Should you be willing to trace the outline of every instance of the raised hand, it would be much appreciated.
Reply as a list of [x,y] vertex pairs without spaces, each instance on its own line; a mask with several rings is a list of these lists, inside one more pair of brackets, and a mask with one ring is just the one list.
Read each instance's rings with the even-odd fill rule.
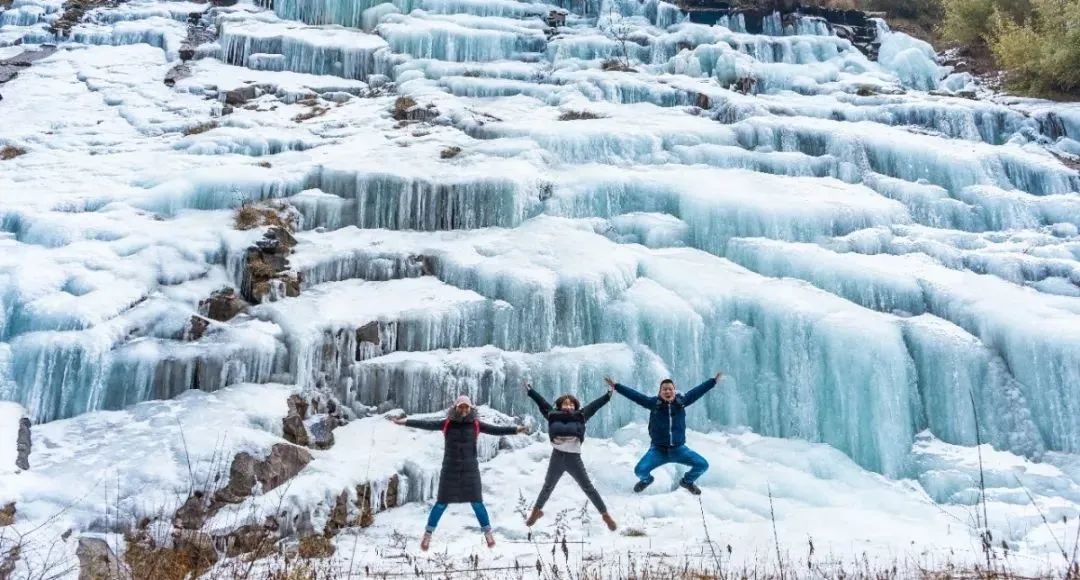
[[714,378],[715,381],[718,382],[722,379],[723,375],[723,372],[717,372]]
[[403,416],[402,417],[398,417],[394,418],[391,417],[387,417],[387,419],[394,423],[398,425],[404,426],[405,425],[407,421],[407,417]]
[[525,382],[525,388],[526,392],[530,391],[532,390],[532,386],[529,382]]
[[528,433],[528,429],[526,426],[522,425],[517,427],[516,432],[519,434],[524,434]]
[[615,390],[614,389],[616,383],[613,379],[609,377],[605,377],[604,380],[608,386],[610,391],[611,390]]

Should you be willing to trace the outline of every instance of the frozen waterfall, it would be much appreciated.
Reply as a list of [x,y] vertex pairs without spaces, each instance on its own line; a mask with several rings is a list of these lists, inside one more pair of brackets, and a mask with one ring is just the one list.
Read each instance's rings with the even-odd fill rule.
[[[876,56],[819,13],[727,13],[713,23],[664,1],[288,0],[231,6],[171,5],[145,0],[94,10],[61,35],[48,28],[66,10],[57,0],[18,0],[0,11],[0,61],[49,42],[59,47],[3,85],[1,146],[26,153],[0,162],[0,398],[21,403],[37,423],[242,383],[284,382],[329,392],[354,413],[389,404],[413,412],[436,411],[459,391],[515,415],[532,412],[519,386],[528,379],[546,394],[598,395],[606,374],[649,391],[669,375],[684,389],[719,370],[727,374],[720,388],[689,415],[692,429],[754,432],[827,444],[871,471],[933,483],[920,436],[966,447],[981,441],[1034,460],[1080,453],[1080,118],[1075,105],[998,98],[939,64],[933,47],[876,23]],[[599,417],[596,434],[606,437],[642,417],[620,400]],[[209,311],[222,288],[234,288],[245,304],[224,316]]]

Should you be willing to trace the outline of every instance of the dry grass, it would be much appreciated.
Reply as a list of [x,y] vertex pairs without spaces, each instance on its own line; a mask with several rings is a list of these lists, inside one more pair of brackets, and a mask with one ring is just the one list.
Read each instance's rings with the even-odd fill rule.
[[271,226],[279,227],[291,233],[295,231],[296,224],[290,216],[289,208],[275,204],[261,204],[246,202],[236,209],[234,215],[234,227],[239,230],[250,230],[258,227]]
[[601,70],[612,72],[635,72],[637,71],[622,60],[615,58],[604,60],[601,66]]
[[587,120],[604,118],[604,116],[588,111],[583,110],[579,111],[564,111],[558,118],[559,121]]
[[412,98],[408,96],[400,96],[395,100],[393,111],[393,118],[397,120],[406,120],[410,110],[417,106],[417,102]]
[[319,105],[312,105],[309,109],[294,116],[293,121],[297,123],[301,123],[305,121],[325,115],[331,108]]
[[18,157],[27,153],[26,149],[19,147],[10,145],[6,145],[0,148],[0,160],[9,160]]
[[219,127],[219,124],[215,121],[207,121],[185,128],[183,132],[183,136],[188,136],[201,134]]
[[331,540],[321,535],[310,535],[300,540],[298,548],[298,554],[302,559],[325,558],[332,556],[335,551],[335,547]]
[[186,551],[149,546],[140,541],[129,541],[123,556],[134,580],[184,580],[190,577],[196,577],[211,566],[210,562],[199,562],[196,556]]

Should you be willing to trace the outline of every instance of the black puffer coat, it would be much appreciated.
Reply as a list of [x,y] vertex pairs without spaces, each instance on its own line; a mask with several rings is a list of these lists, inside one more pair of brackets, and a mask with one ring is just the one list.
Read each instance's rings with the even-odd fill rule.
[[536,403],[539,409],[548,421],[549,431],[549,437],[553,440],[557,437],[576,437],[583,442],[585,438],[586,422],[606,404],[612,399],[612,393],[607,393],[588,404],[584,408],[571,412],[566,412],[553,407],[547,400],[531,387],[527,392],[528,396]]
[[497,426],[484,423],[477,418],[476,410],[471,410],[466,416],[459,416],[454,409],[450,409],[446,420],[407,420],[406,426],[420,429],[444,432],[445,446],[437,499],[437,503],[461,503],[482,502],[482,487],[477,454],[477,441],[479,432],[496,436],[517,434],[517,426]]

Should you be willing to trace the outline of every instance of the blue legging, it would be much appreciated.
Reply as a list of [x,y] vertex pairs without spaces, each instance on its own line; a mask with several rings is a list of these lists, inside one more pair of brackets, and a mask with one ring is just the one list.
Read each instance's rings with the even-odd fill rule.
[[[427,533],[433,533],[437,526],[442,516],[448,507],[448,503],[436,503],[431,510],[428,519],[426,529]],[[491,530],[490,519],[485,506],[482,502],[471,502],[470,504],[474,512],[483,532],[487,532]]]

